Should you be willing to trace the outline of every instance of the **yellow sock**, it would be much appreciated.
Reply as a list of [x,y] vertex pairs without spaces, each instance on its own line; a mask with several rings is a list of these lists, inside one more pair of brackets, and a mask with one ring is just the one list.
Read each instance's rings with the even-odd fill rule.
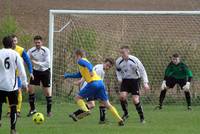
[[122,119],[119,115],[117,111],[114,106],[111,106],[109,109],[110,111],[113,115],[118,121],[122,121]]
[[81,99],[80,98],[77,102],[78,106],[84,111],[89,111],[89,110],[86,106],[85,102]]
[[20,112],[21,111],[22,103],[22,91],[20,89],[18,92],[18,99],[17,112]]

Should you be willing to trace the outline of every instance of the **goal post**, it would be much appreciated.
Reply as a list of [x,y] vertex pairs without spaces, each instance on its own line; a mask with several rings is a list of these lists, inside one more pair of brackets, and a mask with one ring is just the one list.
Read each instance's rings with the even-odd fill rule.
[[[170,61],[169,57],[176,52],[180,54],[182,59],[191,69],[194,75],[191,90],[193,98],[193,102],[196,104],[200,102],[200,92],[198,88],[200,84],[200,74],[199,70],[200,66],[200,19],[200,11],[133,11],[111,10],[49,10],[49,48],[51,52],[51,86],[54,96],[61,98],[73,97],[80,87],[74,85],[72,79],[62,80],[60,76],[66,71],[71,72],[77,71],[77,67],[73,55],[73,51],[77,48],[81,48],[86,50],[89,59],[94,65],[102,62],[107,56],[115,59],[120,56],[118,52],[121,45],[128,45],[131,49],[131,53],[139,58],[143,63],[146,69],[152,89],[149,93],[145,93],[142,89],[141,92],[143,102],[153,104],[158,103],[158,99],[160,91],[160,86],[164,76],[164,69]],[[112,70],[108,71],[105,80],[109,94],[113,100],[117,100],[117,95],[116,93],[119,89],[115,74],[115,67]],[[169,91],[169,94],[166,103],[185,103],[182,92],[179,87],[175,87],[175,89]]]

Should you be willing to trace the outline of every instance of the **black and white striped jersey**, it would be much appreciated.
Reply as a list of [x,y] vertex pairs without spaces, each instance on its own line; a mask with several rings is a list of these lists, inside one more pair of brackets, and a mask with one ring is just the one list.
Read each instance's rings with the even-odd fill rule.
[[128,60],[126,60],[121,57],[119,57],[116,61],[116,72],[118,80],[118,81],[122,81],[124,79],[135,79],[142,78],[144,83],[148,83],[149,81],[148,82],[148,77],[145,69],[143,65],[140,60],[137,57],[130,55],[129,56]]
[[35,48],[37,47],[32,47],[32,48],[27,51],[29,52],[27,52],[31,60],[35,60],[37,63],[38,64],[33,64],[33,69],[39,71],[45,71],[49,69],[50,67],[50,52],[48,48],[43,46],[39,49]]

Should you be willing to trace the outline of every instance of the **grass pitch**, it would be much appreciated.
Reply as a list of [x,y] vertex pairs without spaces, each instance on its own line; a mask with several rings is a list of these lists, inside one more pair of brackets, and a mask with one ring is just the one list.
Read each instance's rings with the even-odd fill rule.
[[[22,117],[18,119],[17,126],[17,131],[21,134],[200,134],[200,128],[199,126],[200,122],[200,107],[193,107],[193,110],[189,112],[185,110],[186,106],[168,106],[170,105],[165,106],[163,110],[153,111],[154,106],[150,105],[144,105],[144,109],[146,120],[146,124],[139,123],[139,119],[135,109],[130,103],[129,107],[129,111],[130,115],[129,119],[125,122],[125,126],[119,127],[113,118],[111,114],[107,111],[107,118],[109,122],[103,125],[99,125],[98,122],[99,117],[98,106],[93,110],[91,115],[77,122],[73,122],[67,115],[77,109],[77,106],[74,104],[62,103],[64,104],[53,104],[53,116],[50,118],[46,117],[46,106],[42,104],[37,104],[37,108],[38,112],[44,113],[45,117],[45,122],[41,125],[37,125],[33,123],[32,118],[26,116],[28,109],[28,103],[23,103]],[[0,129],[0,134],[9,134],[9,118],[5,117],[6,112],[7,108],[4,104],[3,111],[3,120],[2,118],[3,123]],[[120,112],[122,115],[120,105],[115,105]]]

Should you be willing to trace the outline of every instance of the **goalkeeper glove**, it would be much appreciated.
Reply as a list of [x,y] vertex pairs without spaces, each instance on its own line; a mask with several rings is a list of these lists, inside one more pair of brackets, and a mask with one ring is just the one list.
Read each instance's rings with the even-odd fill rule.
[[161,90],[163,90],[167,88],[165,79],[162,83],[161,88]]
[[186,83],[183,87],[184,92],[185,91],[189,91],[190,87],[190,82],[186,82]]

